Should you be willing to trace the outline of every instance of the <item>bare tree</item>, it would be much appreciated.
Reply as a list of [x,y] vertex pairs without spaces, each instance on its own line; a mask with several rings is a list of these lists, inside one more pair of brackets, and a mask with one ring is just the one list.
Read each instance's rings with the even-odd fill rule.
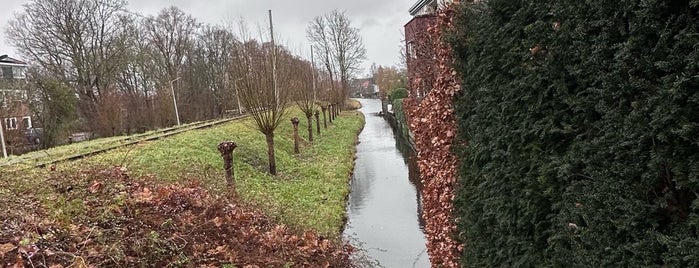
[[[160,89],[160,95],[159,103],[161,107],[162,119],[164,124],[173,124],[175,117],[170,88],[170,83],[177,80],[183,70],[183,66],[186,62],[186,58],[193,48],[195,43],[196,33],[200,26],[198,22],[190,15],[186,14],[177,7],[173,6],[162,10],[156,17],[151,16],[144,19],[143,23],[145,30],[145,36],[151,48],[151,53],[153,65],[157,80],[157,88]],[[176,88],[181,82],[173,86]]]
[[[48,1],[32,0],[24,6],[24,12],[16,15],[10,22],[7,32],[10,42],[28,60],[42,67],[49,75],[57,78],[74,89],[78,95],[80,111],[92,129],[105,133],[107,129],[114,126],[114,122],[105,122],[104,118],[113,118],[118,111],[101,109],[106,102],[105,97],[113,95],[115,79],[118,73],[127,61],[124,57],[127,48],[126,43],[125,24],[130,19],[123,11],[127,1],[121,0],[80,0]],[[101,126],[104,122],[108,126]]]
[[294,99],[299,109],[303,112],[307,119],[308,126],[307,127],[309,141],[313,142],[312,118],[316,108],[316,99],[317,95],[316,88],[316,71],[311,63],[298,59],[294,60],[295,72],[293,83],[294,82],[293,88],[295,93]]
[[330,37],[327,30],[328,26],[324,17],[320,16],[314,18],[309,25],[307,29],[307,38],[312,44],[315,51],[318,51],[320,59],[324,68],[324,70],[328,77],[330,94],[326,98],[329,102],[334,96],[336,88],[335,82],[337,67],[333,59],[333,49],[331,43]]
[[[340,104],[348,97],[349,89],[349,82],[354,75],[359,71],[359,66],[366,56],[366,52],[358,28],[353,27],[347,15],[343,12],[335,10],[330,13],[323,16],[314,18],[309,25],[307,29],[307,36],[309,40],[319,52],[326,71],[330,76],[332,87],[334,93],[333,103]],[[339,90],[335,91],[335,78],[339,79]]]
[[270,174],[276,175],[276,164],[274,146],[274,133],[286,114],[286,109],[291,91],[291,63],[292,55],[272,43],[261,44],[253,39],[237,45],[237,52],[232,62],[234,76],[236,77],[234,81],[238,88],[241,103],[253,119],[256,127],[265,136],[268,148],[269,170]]
[[372,74],[375,81],[379,88],[380,98],[383,99],[387,98],[391,91],[397,88],[407,88],[407,71],[403,69],[399,69],[398,67],[390,67],[378,66],[376,70]]
[[124,97],[124,105],[127,109],[125,121],[125,131],[130,134],[132,130],[140,132],[157,127],[157,123],[154,118],[155,111],[154,100],[157,94],[156,87],[157,87],[156,80],[157,72],[153,69],[154,64],[152,54],[153,52],[150,45],[145,37],[145,29],[135,21],[128,26],[131,38],[128,49],[125,56],[130,59],[126,66],[121,72],[117,78],[118,86]]
[[211,106],[215,108],[215,112],[217,116],[222,115],[227,110],[240,109],[235,90],[231,75],[231,60],[236,52],[235,45],[238,42],[233,34],[229,31],[221,27],[214,26],[214,27],[209,26],[204,28],[203,32],[199,38],[199,46],[197,58],[201,58],[205,59],[205,72],[200,73],[200,77],[205,78],[205,86],[201,87],[211,92],[215,101]]

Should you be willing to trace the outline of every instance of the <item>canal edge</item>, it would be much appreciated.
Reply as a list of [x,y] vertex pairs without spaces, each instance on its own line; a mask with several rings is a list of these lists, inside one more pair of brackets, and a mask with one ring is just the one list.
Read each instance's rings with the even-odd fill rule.
[[360,135],[364,129],[366,124],[366,115],[358,109],[354,111],[361,115],[362,121],[362,125],[357,131],[355,135],[355,140],[354,145],[352,148],[352,162],[350,170],[347,177],[347,193],[344,198],[345,207],[344,211],[342,227],[339,231],[339,237],[342,237],[345,229],[346,229],[347,223],[349,219],[347,210],[349,203],[349,197],[351,193],[351,188],[352,178],[354,174],[354,170],[356,165],[357,153],[357,147],[360,143],[359,138]]

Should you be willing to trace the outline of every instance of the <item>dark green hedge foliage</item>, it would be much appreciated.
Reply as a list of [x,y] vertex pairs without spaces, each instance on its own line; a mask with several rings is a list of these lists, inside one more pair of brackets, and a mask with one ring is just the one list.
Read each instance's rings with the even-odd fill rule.
[[407,89],[403,88],[395,88],[397,89],[392,90],[389,95],[389,99],[393,104],[394,100],[401,99],[408,97],[408,93]]
[[468,144],[455,149],[460,159],[460,184],[456,202],[460,239],[464,242],[463,265],[471,267],[523,267],[540,266],[563,267],[639,267],[646,266],[699,267],[699,68],[699,0],[541,1],[491,0],[484,3],[459,6],[455,30],[447,35],[455,53],[457,69],[463,77],[463,93],[455,99],[459,133],[457,144]]
[[408,141],[410,138],[408,123],[408,119],[407,119],[404,107],[404,99],[403,98],[399,99],[395,99],[392,105],[395,118],[398,130],[402,136],[404,140]]

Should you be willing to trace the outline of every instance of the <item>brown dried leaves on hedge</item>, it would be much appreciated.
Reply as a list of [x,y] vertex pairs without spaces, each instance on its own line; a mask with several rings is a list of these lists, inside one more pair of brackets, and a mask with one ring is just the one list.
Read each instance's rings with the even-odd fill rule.
[[3,265],[19,267],[91,267],[154,267],[177,266],[216,267],[228,264],[267,267],[293,266],[298,267],[350,267],[349,256],[353,250],[349,245],[341,244],[319,236],[312,232],[295,232],[281,225],[275,224],[259,212],[228,198],[211,196],[195,182],[184,185],[170,185],[160,186],[147,183],[153,179],[143,178],[133,179],[128,176],[125,169],[117,167],[112,169],[84,171],[79,174],[63,174],[54,171],[54,176],[73,176],[74,185],[55,187],[58,200],[77,203],[85,211],[74,213],[67,221],[55,216],[55,212],[35,204],[21,209],[10,209],[6,215],[0,217],[0,259]]
[[[423,100],[416,100],[412,95],[404,104],[415,139],[416,148],[418,152],[418,162],[424,187],[422,191],[423,205],[423,214],[426,221],[425,229],[427,240],[427,247],[433,267],[459,267],[458,261],[462,246],[453,238],[456,228],[453,212],[454,189],[457,177],[457,157],[452,154],[451,147],[456,131],[456,125],[452,101],[454,96],[460,89],[458,76],[451,66],[453,59],[451,51],[448,45],[440,41],[433,46],[437,60],[435,68],[437,75],[431,90]],[[446,27],[450,27],[453,9],[444,9],[438,13],[438,25],[429,29],[433,40],[441,40],[442,30]],[[421,68],[427,73],[416,73],[418,78],[412,81],[412,87],[419,87],[422,83],[421,77],[426,77],[428,81],[433,79],[431,68]]]

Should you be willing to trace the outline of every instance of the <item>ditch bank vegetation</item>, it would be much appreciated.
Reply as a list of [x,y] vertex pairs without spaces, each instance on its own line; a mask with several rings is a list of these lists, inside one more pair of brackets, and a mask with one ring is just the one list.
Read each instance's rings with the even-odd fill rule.
[[[19,171],[5,167],[0,182],[0,259],[4,265],[99,267],[180,266],[231,266],[250,264],[266,267],[291,266],[343,267],[351,266],[350,257],[354,249],[340,241],[340,232],[344,223],[349,174],[352,170],[356,139],[364,121],[360,112],[346,111],[317,137],[312,145],[304,140],[299,155],[293,155],[293,130],[288,120],[280,126],[275,137],[279,174],[273,177],[266,173],[266,145],[264,136],[255,130],[249,120],[236,121],[209,129],[186,132],[166,139],[145,142],[75,161],[62,163],[47,168]],[[237,197],[233,197],[227,191],[221,156],[216,147],[223,140],[234,140],[239,146],[234,153]],[[289,118],[300,115],[300,110],[292,109]]]

